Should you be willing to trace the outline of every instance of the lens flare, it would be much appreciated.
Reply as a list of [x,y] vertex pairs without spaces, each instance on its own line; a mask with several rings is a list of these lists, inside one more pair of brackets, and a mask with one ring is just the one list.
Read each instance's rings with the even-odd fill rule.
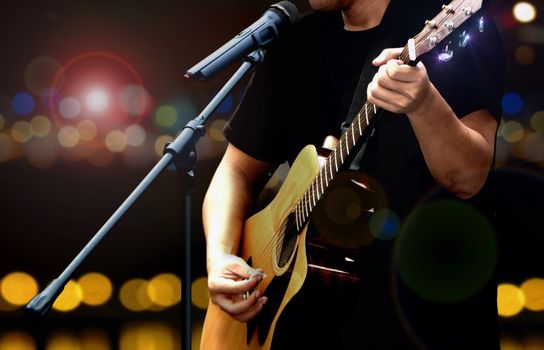
[[108,105],[109,100],[108,96],[104,90],[100,89],[93,89],[87,94],[86,99],[86,104],[88,109],[93,112],[99,113],[104,111]]

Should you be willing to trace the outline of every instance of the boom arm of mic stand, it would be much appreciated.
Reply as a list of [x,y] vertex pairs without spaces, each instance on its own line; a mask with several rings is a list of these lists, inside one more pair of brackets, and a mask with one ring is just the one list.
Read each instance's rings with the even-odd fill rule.
[[[59,276],[50,283],[44,290],[29,301],[24,310],[24,316],[28,319],[37,319],[43,317],[50,309],[76,270],[91,252],[97,246],[113,227],[158,176],[163,170],[167,168],[171,161],[176,157],[176,168],[181,165],[180,159],[188,158],[189,152],[194,152],[194,147],[203,133],[205,123],[209,117],[246,73],[264,60],[265,50],[261,48],[254,51],[249,55],[241,66],[214,97],[197,118],[188,122],[174,141],[166,146],[163,156],[147,175],[78,254]],[[187,314],[185,332],[185,349],[191,349],[191,334],[190,315]],[[185,281],[185,290],[190,292],[190,274],[186,272]],[[186,311],[190,312],[191,299],[189,293],[184,302],[187,304]],[[190,272],[190,256],[186,256],[186,271]],[[190,243],[190,235],[188,231],[186,237]],[[189,172],[193,169],[184,169]]]

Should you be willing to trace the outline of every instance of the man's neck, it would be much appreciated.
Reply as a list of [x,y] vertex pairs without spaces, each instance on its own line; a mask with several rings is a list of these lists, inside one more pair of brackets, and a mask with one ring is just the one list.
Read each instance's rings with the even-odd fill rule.
[[360,31],[369,29],[378,26],[381,22],[382,19],[389,4],[390,0],[353,0],[350,5],[343,8],[342,12],[345,30],[350,31]]

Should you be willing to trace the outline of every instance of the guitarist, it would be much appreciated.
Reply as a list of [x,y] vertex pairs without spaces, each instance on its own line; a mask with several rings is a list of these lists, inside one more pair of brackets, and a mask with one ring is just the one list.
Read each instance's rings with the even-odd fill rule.
[[[245,323],[253,319],[267,307],[268,295],[259,291],[259,283],[265,276],[236,255],[244,222],[255,210],[258,197],[269,178],[279,164],[292,161],[304,146],[313,144],[319,147],[328,135],[340,136],[342,123],[359,110],[366,99],[381,110],[359,142],[358,152],[346,166],[372,179],[374,193],[380,193],[389,213],[398,219],[394,237],[376,239],[360,248],[353,262],[361,276],[359,282],[346,288],[324,283],[310,274],[301,290],[289,303],[280,317],[272,343],[274,349],[500,349],[496,303],[496,258],[491,247],[495,241],[479,237],[485,228],[471,226],[475,220],[459,218],[459,213],[480,213],[484,224],[492,218],[491,184],[496,132],[501,113],[500,104],[503,82],[503,52],[497,31],[485,7],[414,65],[407,65],[398,60],[401,49],[409,38],[421,31],[424,21],[438,15],[442,3],[434,1],[374,0],[309,0],[315,12],[269,48],[265,62],[253,76],[243,101],[224,131],[229,144],[211,182],[203,204],[203,220],[207,243],[208,283],[212,302],[235,319]],[[464,249],[479,244],[486,248],[475,257]],[[412,256],[423,245],[436,254]],[[458,223],[458,234],[444,236],[444,232]],[[360,228],[360,235],[368,234],[368,225]],[[434,204],[441,210],[424,212]],[[417,236],[426,229],[431,235]],[[472,272],[475,278],[463,278]]]

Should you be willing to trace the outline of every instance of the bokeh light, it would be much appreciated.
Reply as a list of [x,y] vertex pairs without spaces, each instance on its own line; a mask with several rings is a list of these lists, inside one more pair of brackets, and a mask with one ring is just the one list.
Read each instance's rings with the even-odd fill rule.
[[36,350],[37,348],[36,343],[32,336],[22,332],[18,331],[11,331],[0,335],[0,350]]
[[149,296],[148,291],[148,282],[143,279],[138,278],[127,281],[123,284],[120,290],[119,294],[119,298],[123,306],[128,309],[132,311],[141,311],[149,309],[153,303]]
[[5,276],[0,282],[0,291],[2,294],[3,299],[12,304],[18,306],[24,305],[30,301],[38,292],[38,285],[35,279],[30,275],[24,272],[14,272]]
[[533,129],[534,130],[542,134],[544,134],[544,111],[537,111],[530,119],[530,124]]
[[522,140],[516,145],[518,146],[514,148],[516,156],[527,161],[534,162],[539,162],[544,161],[544,135],[535,132],[531,132],[525,134]]
[[192,282],[191,289],[191,296],[193,305],[203,310],[207,309],[209,303],[210,297],[208,286],[208,281],[207,277],[201,277],[196,279]]
[[459,200],[436,200],[422,206],[410,214],[403,227],[396,243],[395,252],[396,260],[400,276],[406,285],[421,297],[437,302],[456,302],[470,297],[482,288],[489,280],[495,268],[498,254],[498,247],[491,224],[485,216],[473,207]]
[[13,97],[11,105],[13,110],[17,113],[21,115],[26,115],[30,114],[34,110],[35,104],[33,97],[28,93],[24,92],[20,92]]
[[86,99],[86,105],[89,110],[96,113],[103,112],[108,105],[109,101],[107,93],[103,90],[98,88],[92,90],[87,94]]
[[93,328],[83,331],[80,337],[80,342],[83,350],[108,350],[115,349],[111,345],[108,335],[105,331],[98,329],[91,329]]
[[55,310],[62,312],[66,312],[71,311],[77,308],[81,304],[83,296],[82,290],[78,283],[70,279],[66,285],[61,293],[54,303],[52,307]]
[[78,283],[81,288],[82,292],[82,302],[87,305],[96,306],[104,304],[109,300],[112,294],[113,288],[111,281],[104,275],[96,272],[93,272],[85,274],[78,279]]
[[82,345],[80,341],[74,334],[66,332],[57,332],[52,335],[47,339],[46,346],[46,350],[83,350]]
[[49,135],[51,131],[52,126],[50,121],[47,117],[42,115],[38,115],[31,120],[30,124],[32,128],[33,135],[37,137],[45,137]]
[[98,130],[96,124],[91,120],[81,120],[77,125],[77,131],[81,140],[86,142],[91,141],[97,136]]
[[71,126],[64,126],[59,130],[58,135],[58,140],[60,144],[64,147],[68,148],[72,148],[74,147],[79,143],[80,137],[78,130],[75,127]]
[[168,135],[160,135],[156,140],[154,144],[154,146],[155,152],[157,156],[162,157],[164,149],[167,143],[171,143],[174,139],[172,136]]
[[80,113],[81,111],[81,105],[79,101],[74,97],[64,97],[60,102],[59,107],[59,112],[64,118],[69,119],[73,119],[77,117]]
[[143,115],[147,113],[152,107],[153,103],[151,97],[149,93],[143,86],[133,85],[127,85],[120,90],[119,97],[119,101],[123,110],[127,113],[132,116]]
[[149,350],[153,349],[162,350],[175,350],[180,349],[181,346],[179,337],[172,327],[163,322],[147,322],[143,323],[135,323],[124,327],[121,332],[119,350]]
[[19,156],[21,152],[21,148],[19,146],[8,134],[0,132],[0,162],[5,162],[10,160],[15,159]]
[[210,125],[208,129],[208,133],[207,133],[211,139],[217,142],[223,142],[226,140],[224,134],[223,135],[223,130],[227,122],[226,120],[222,119],[215,119]]
[[502,108],[504,112],[511,115],[518,114],[523,108],[523,100],[519,94],[512,92],[505,94],[502,99]]
[[181,281],[176,275],[169,273],[163,273],[151,278],[147,287],[149,297],[153,303],[161,307],[169,307],[178,303],[181,299]]
[[506,121],[502,126],[502,136],[507,142],[512,143],[518,142],[523,139],[524,133],[524,129],[522,124],[516,121]]
[[525,302],[525,298],[523,293],[516,285],[505,283],[503,283],[498,286],[497,299],[498,314],[503,317],[512,317],[516,315],[521,312],[524,306]]
[[531,22],[535,19],[536,15],[536,9],[533,4],[523,1],[515,4],[513,8],[513,13],[516,20],[522,23],[527,23]]
[[170,105],[163,105],[158,108],[155,113],[155,120],[158,126],[163,127],[171,127],[176,123],[178,116],[176,109]]
[[127,127],[124,131],[127,139],[127,144],[131,146],[138,146],[142,145],[145,141],[146,137],[146,133],[145,130],[139,125],[135,124]]
[[44,91],[49,87],[56,73],[61,70],[61,66],[59,62],[53,58],[44,56],[38,57],[32,60],[26,68],[24,74],[25,82],[29,90],[36,96],[41,96]]
[[381,240],[389,240],[393,238],[398,234],[400,227],[400,219],[396,213],[388,209],[382,209],[375,212],[372,216],[370,220],[370,230],[373,235],[377,238]]
[[522,283],[520,288],[524,295],[525,299],[525,306],[528,310],[535,311],[544,311],[544,279],[540,278],[531,278]]
[[14,124],[13,125],[11,129],[11,135],[13,139],[14,140],[21,143],[25,143],[27,142],[32,138],[33,134],[33,130],[31,124],[25,121],[19,121]]
[[515,57],[518,62],[523,65],[530,65],[534,63],[535,61],[535,50],[530,46],[526,45],[522,45],[515,49]]
[[119,153],[123,151],[127,146],[127,138],[126,134],[121,131],[117,130],[114,130],[107,134],[105,141],[105,144],[108,150],[115,153]]

